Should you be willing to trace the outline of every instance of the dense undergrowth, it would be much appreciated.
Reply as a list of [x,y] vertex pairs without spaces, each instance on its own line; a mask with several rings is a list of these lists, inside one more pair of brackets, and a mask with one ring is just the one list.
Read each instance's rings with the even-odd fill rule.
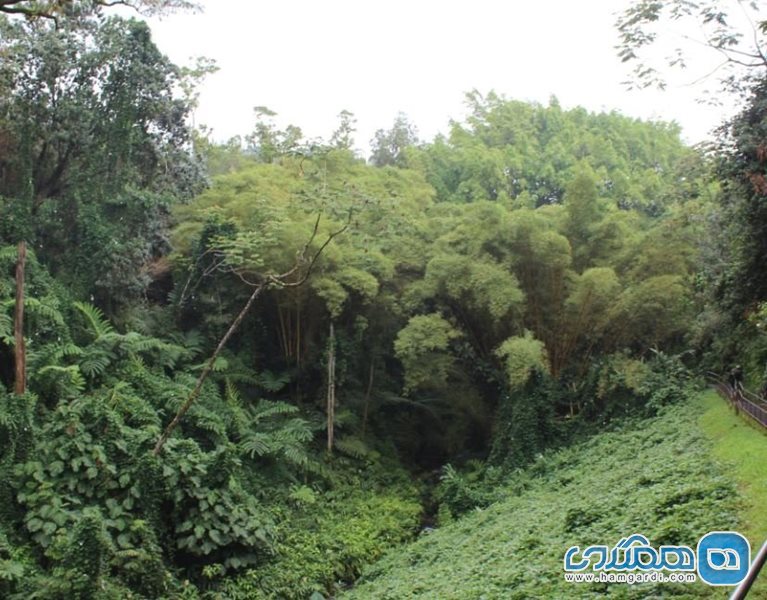
[[738,513],[739,503],[733,474],[712,459],[710,441],[698,424],[702,406],[696,398],[662,409],[657,416],[644,420],[630,420],[571,447],[543,454],[529,467],[516,473],[496,491],[500,499],[486,508],[469,511],[462,519],[426,534],[404,550],[396,550],[367,570],[359,585],[343,598],[401,599],[405,598],[444,599],[574,598],[598,595],[629,598],[666,597],[718,597],[718,592],[702,583],[622,585],[575,584],[564,582],[562,562],[565,550],[571,545],[616,544],[620,538],[635,532],[645,534],[654,545],[669,544],[695,545],[701,536],[711,530],[738,530],[743,524]]

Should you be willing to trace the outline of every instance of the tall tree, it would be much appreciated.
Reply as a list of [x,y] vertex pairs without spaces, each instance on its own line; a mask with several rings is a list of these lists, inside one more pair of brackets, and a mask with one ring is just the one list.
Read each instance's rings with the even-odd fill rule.
[[283,130],[278,129],[274,121],[277,113],[265,106],[257,106],[253,108],[256,116],[256,123],[253,131],[246,138],[247,150],[261,162],[270,163],[282,156],[297,151],[303,136],[301,129],[293,125],[289,125]]
[[330,141],[331,146],[341,149],[352,150],[354,143],[353,135],[356,130],[356,119],[353,113],[347,110],[343,110],[338,114],[339,121],[339,125],[332,135]]
[[376,166],[405,166],[405,158],[404,151],[407,147],[416,145],[418,141],[417,129],[410,122],[405,114],[400,112],[395,119],[394,123],[389,130],[378,129],[371,141],[372,153],[369,161]]
[[53,24],[0,20],[0,50],[4,58],[0,66],[0,163],[0,239],[11,244],[22,238],[34,243],[40,257],[56,271],[64,270],[78,277],[87,293],[128,288],[128,295],[140,294],[147,282],[147,265],[167,250],[166,231],[169,204],[176,198],[190,197],[204,186],[203,174],[192,149],[187,117],[189,105],[178,93],[183,74],[153,44],[148,26],[143,22],[112,18],[99,22]]
[[722,196],[723,228],[717,232],[729,246],[731,261],[719,282],[719,295],[724,305],[732,314],[740,317],[756,310],[759,303],[767,300],[767,275],[764,267],[767,262],[767,179],[765,175],[767,167],[767,77],[758,84],[754,86],[747,107],[729,123],[725,130],[726,136],[722,149],[723,155],[719,170],[724,179],[724,187]]

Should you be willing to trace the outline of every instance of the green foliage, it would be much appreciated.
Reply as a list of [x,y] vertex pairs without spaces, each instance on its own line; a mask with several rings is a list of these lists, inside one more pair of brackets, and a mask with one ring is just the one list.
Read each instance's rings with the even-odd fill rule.
[[[10,15],[20,15],[29,19],[48,18],[58,19],[65,18],[82,18],[100,14],[104,8],[114,6],[109,0],[42,0],[1,0],[0,5],[0,12]],[[164,14],[178,10],[191,10],[199,7],[196,3],[185,0],[129,0],[123,3],[146,15],[153,15]]]
[[632,359],[624,354],[612,355],[595,368],[597,377],[595,389],[587,387],[584,391],[587,396],[583,411],[588,415],[600,415],[604,418],[634,414],[654,414],[664,406],[681,402],[690,397],[694,389],[694,381],[691,373],[678,355],[668,355],[655,349],[648,361]]
[[471,462],[459,472],[450,463],[443,468],[435,496],[439,504],[438,520],[440,526],[446,525],[458,517],[471,510],[484,508],[504,498],[502,470],[492,466],[488,467],[482,463]]
[[[763,511],[764,500],[767,496],[767,465],[762,461],[751,459],[763,452],[765,445],[765,437],[763,432],[741,416],[734,413],[720,395],[712,390],[702,394],[702,411],[699,418],[700,426],[712,442],[712,453],[715,459],[723,464],[736,480],[742,496],[742,509],[743,523],[740,530],[751,542],[753,548],[767,537],[767,514]],[[759,592],[767,589],[767,583],[757,581],[757,587],[753,590],[759,598]]]
[[548,371],[547,359],[544,346],[539,340],[534,339],[530,332],[526,331],[524,337],[514,337],[507,340],[498,348],[497,355],[505,360],[506,371],[509,385],[513,390],[523,387],[534,370],[544,372]]
[[404,167],[407,163],[406,152],[408,147],[418,144],[417,130],[408,120],[404,113],[399,113],[396,118],[391,129],[387,131],[380,129],[376,132],[371,144],[372,154],[369,161],[377,167],[390,166]]
[[60,23],[0,20],[2,61],[0,68],[0,134],[5,148],[0,159],[0,245],[26,239],[60,278],[83,294],[95,294],[103,304],[139,298],[150,282],[149,268],[167,249],[168,204],[175,198],[195,194],[204,182],[196,161],[186,149],[190,138],[185,119],[189,106],[176,95],[183,76],[153,44],[148,26],[140,21],[109,18],[85,22],[64,20]]
[[172,465],[163,465],[163,475],[172,497],[175,509],[174,528],[177,549],[186,554],[204,559],[204,563],[218,563],[229,569],[236,569],[258,562],[258,554],[270,549],[273,525],[271,517],[252,494],[248,493],[234,476],[240,463],[236,454],[225,448],[209,453],[202,452],[193,441],[169,442],[168,454],[172,457]]
[[27,459],[30,451],[34,446],[34,437],[33,430],[36,399],[31,393],[20,397],[6,393],[5,389],[0,385],[0,533],[7,527],[14,525],[21,516],[15,503],[16,488],[13,473],[17,464]]
[[[674,194],[673,188],[690,170],[682,164],[690,152],[680,143],[678,127],[660,123],[641,123],[618,114],[591,114],[581,108],[564,111],[555,98],[546,106],[509,100],[493,92],[483,95],[476,91],[466,95],[470,113],[465,124],[454,123],[448,139],[439,138],[431,145],[425,147],[422,156],[410,163],[422,165],[442,201],[474,202],[484,200],[508,202],[517,207],[530,207],[563,202],[569,188],[571,204],[580,194],[575,190],[588,191],[582,184],[591,179],[603,196],[622,208],[634,207],[652,214],[659,214]],[[573,186],[574,178],[585,175],[580,184]],[[578,202],[588,202],[587,197],[581,196]]]
[[490,454],[488,460],[491,464],[501,466],[508,470],[524,466],[545,449],[561,443],[565,438],[562,425],[555,417],[559,405],[562,401],[563,391],[556,381],[543,371],[533,368],[530,373],[524,380],[524,385],[520,384],[511,390],[511,395],[502,397],[497,410]]
[[[21,398],[0,393],[0,462],[5,484],[0,490],[7,502],[0,523],[23,524],[24,537],[47,559],[48,573],[36,571],[30,584],[43,598],[72,597],[157,597],[170,592],[178,583],[167,559],[181,560],[191,577],[198,578],[214,567],[227,575],[258,564],[274,551],[276,541],[274,509],[264,505],[264,485],[285,485],[315,466],[308,449],[314,431],[291,404],[264,400],[252,406],[230,380],[222,388],[208,386],[183,427],[187,435],[169,440],[161,460],[149,454],[160,432],[163,417],[190,389],[194,378],[181,372],[171,377],[166,370],[189,364],[194,352],[132,331],[120,335],[96,308],[79,302],[75,307],[84,320],[82,329],[73,321],[73,337],[85,340],[84,346],[51,341],[37,351],[52,364],[35,369],[37,386],[53,406],[38,420],[32,417],[37,398],[31,394]],[[8,564],[8,581],[15,581],[16,561]],[[54,377],[56,386],[46,387],[45,378]]]
[[[0,594],[39,598],[300,598],[336,595],[385,551],[413,537],[422,508],[404,467],[443,473],[435,495],[441,525],[474,511],[486,515],[511,496],[535,495],[536,504],[558,502],[547,485],[556,478],[568,501],[542,538],[616,530],[615,522],[573,490],[576,476],[595,489],[598,475],[547,452],[582,431],[627,415],[661,413],[687,396],[688,374],[672,353],[682,349],[697,299],[692,285],[706,184],[704,162],[680,143],[678,127],[546,106],[470,94],[468,120],[431,144],[418,144],[413,126],[401,114],[390,131],[377,132],[370,166],[352,155],[353,117],[345,112],[330,144],[307,143],[298,127],[277,128],[272,110],[257,106],[253,133],[218,146],[202,132],[191,138],[184,119],[195,102],[193,83],[210,65],[183,72],[159,53],[143,23],[113,19],[62,20],[59,28],[45,22],[1,21],[0,160]],[[14,241],[24,238],[30,243],[25,307],[29,394],[19,398],[5,393],[13,378]],[[665,540],[687,533],[675,505],[697,510],[707,490],[718,505],[723,488],[692,479],[678,491],[662,486],[647,520]],[[267,285],[215,362],[195,401],[157,458],[151,451],[161,432],[192,392],[208,357],[258,284],[280,273],[287,286]],[[333,323],[336,397],[334,453],[324,455],[329,324]],[[513,551],[525,556],[540,543],[532,531],[513,530]],[[202,154],[214,179],[205,191],[193,150]],[[523,504],[513,505],[532,524],[550,518]],[[499,587],[539,591],[524,574]],[[608,437],[596,444],[615,461],[621,444]],[[492,597],[503,572],[482,581]],[[454,588],[479,597],[474,579]],[[663,454],[637,452],[650,462]],[[682,443],[686,430],[668,436]]]
[[0,528],[0,593],[5,597],[10,597],[19,588],[21,583],[27,579],[33,569],[32,562],[22,549],[10,543],[4,531]]
[[289,510],[283,509],[278,527],[278,538],[274,558],[264,566],[249,571],[224,586],[223,593],[232,600],[258,598],[291,599],[308,598],[313,594],[332,595],[345,583],[353,582],[359,575],[363,567],[381,556],[386,551],[411,537],[419,519],[421,508],[411,488],[404,486],[391,486],[384,490],[377,490],[360,482],[351,482],[331,491],[293,492],[291,496],[296,506]]
[[[717,52],[716,68],[702,79],[710,79],[716,72],[719,84],[727,91],[740,91],[751,78],[761,76],[766,65],[761,53],[765,43],[765,22],[758,3],[743,3],[738,7],[746,18],[740,23],[737,15],[730,14],[733,7],[715,0],[701,0],[693,2],[682,0],[659,2],[651,0],[634,0],[620,16],[617,26],[620,35],[619,56],[623,62],[633,64],[632,77],[628,84],[638,88],[653,87],[666,88],[670,73],[683,71],[689,67],[688,62],[700,60],[699,45]],[[669,37],[675,37],[676,50],[662,63],[647,50]],[[687,30],[693,26],[699,33],[697,38],[678,33]]]
[[[262,399],[249,414],[251,427],[244,436],[240,446],[243,451],[252,457],[271,457],[277,460],[281,460],[296,467],[309,468],[310,460],[307,450],[307,443],[313,439],[314,434],[308,422],[301,418],[296,416],[299,411],[295,406],[282,402],[271,402]],[[272,420],[265,423],[262,421],[278,415],[293,417],[280,421]]]
[[603,433],[566,449],[545,454],[498,489],[499,500],[484,510],[475,511],[425,536],[405,549],[396,549],[364,573],[362,581],[340,597],[390,599],[423,596],[466,598],[590,597],[606,593],[624,598],[667,597],[710,597],[711,589],[703,584],[650,584],[639,586],[585,586],[576,590],[562,578],[562,557],[570,545],[615,544],[630,531],[642,532],[655,544],[694,544],[704,533],[721,528],[738,530],[736,490],[732,481],[723,475],[722,467],[711,462],[706,438],[697,425],[699,406],[689,400],[680,405],[664,408],[656,419],[626,423],[618,430]]
[[413,390],[419,387],[428,386],[435,386],[440,387],[445,385],[454,359],[448,352],[450,342],[460,335],[444,318],[437,314],[415,316],[410,319],[407,326],[399,332],[395,344],[395,353],[406,369],[405,386],[407,390]]

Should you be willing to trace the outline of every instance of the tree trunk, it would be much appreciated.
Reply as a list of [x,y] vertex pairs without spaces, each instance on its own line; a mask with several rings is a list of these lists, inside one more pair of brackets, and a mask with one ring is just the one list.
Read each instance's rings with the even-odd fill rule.
[[364,406],[362,426],[362,437],[365,438],[367,425],[369,414],[370,401],[371,397],[374,375],[374,361],[371,360],[369,371],[368,383],[364,400]]
[[327,447],[328,453],[332,453],[334,437],[335,403],[336,405],[335,394],[335,350],[334,327],[331,321],[328,347],[327,366],[328,370],[327,377],[328,381],[327,386]]
[[14,327],[15,341],[14,351],[15,361],[15,385],[14,390],[15,394],[21,395],[25,393],[26,389],[26,361],[25,342],[23,332],[24,308],[24,294],[26,251],[26,242],[23,241],[18,244],[18,254],[16,270],[16,286],[15,309]]

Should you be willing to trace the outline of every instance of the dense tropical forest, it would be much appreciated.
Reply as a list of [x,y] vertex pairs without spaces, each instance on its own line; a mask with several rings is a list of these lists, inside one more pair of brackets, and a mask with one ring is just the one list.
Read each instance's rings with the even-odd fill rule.
[[[344,110],[323,140],[307,140],[298,125],[279,127],[273,110],[259,106],[240,136],[223,143],[190,123],[199,83],[212,66],[178,67],[159,51],[145,21],[115,15],[107,2],[0,0],[0,597],[45,599],[216,598],[521,598],[608,594],[607,587],[569,588],[561,581],[561,559],[567,545],[605,542],[642,528],[658,543],[694,544],[705,531],[743,527],[758,546],[767,524],[750,502],[767,500],[764,470],[741,474],[728,468],[731,448],[764,455],[766,437],[727,411],[723,400],[702,393],[702,374],[742,364],[747,385],[758,390],[767,374],[767,79],[762,72],[744,82],[742,109],[707,147],[688,147],[677,125],[548,104],[521,102],[493,92],[467,94],[468,116],[427,142],[404,113],[376,133],[369,158],[355,152],[355,115]],[[703,584],[609,589],[618,597],[711,595]],[[186,7],[187,2],[138,2],[148,12]],[[755,485],[742,493],[742,477]]]

